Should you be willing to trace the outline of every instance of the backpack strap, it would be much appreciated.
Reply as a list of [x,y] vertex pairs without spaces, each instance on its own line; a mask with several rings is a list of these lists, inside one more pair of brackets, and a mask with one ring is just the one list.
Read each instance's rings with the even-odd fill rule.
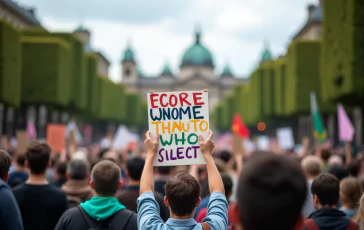
[[77,206],[84,219],[89,227],[89,228],[93,229],[94,228],[99,228],[99,226],[96,226],[94,223],[94,221],[91,221],[89,216],[88,215],[79,204],[78,206]]
[[[114,227],[113,229],[128,229],[133,230],[131,229],[137,229],[137,215],[133,212],[127,209],[123,209],[116,213],[112,218],[110,225]],[[133,221],[135,224],[135,228],[132,227]]]
[[304,223],[304,228],[305,226],[306,230],[320,230],[319,228],[313,219],[307,219]]
[[350,221],[348,225],[347,230],[358,230],[358,224],[354,223],[356,222]]
[[[137,217],[135,213],[130,211],[126,209],[124,209],[117,212],[109,218],[110,222],[109,221],[109,226],[115,226],[115,229],[133,229],[132,227],[130,228],[126,228],[127,224],[131,221],[134,220],[136,226],[137,221]],[[77,206],[81,213],[83,217],[89,226],[90,228],[94,229],[100,228],[100,225],[96,226],[94,220],[91,221],[91,217],[86,213],[80,205]],[[98,222],[101,223],[102,225],[102,222]]]
[[203,230],[211,230],[210,226],[208,222],[205,222],[201,223]]

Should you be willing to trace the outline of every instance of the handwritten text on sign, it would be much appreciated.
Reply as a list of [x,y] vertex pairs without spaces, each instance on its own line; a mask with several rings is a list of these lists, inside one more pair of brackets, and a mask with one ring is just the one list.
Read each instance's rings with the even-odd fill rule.
[[153,139],[159,133],[160,135],[159,149],[154,160],[154,166],[177,165],[204,164],[205,161],[201,153],[199,145],[198,135],[203,135],[205,139],[208,137],[209,123],[208,96],[208,92],[196,91],[189,91],[185,92],[150,93],[147,95],[148,105],[149,130]]

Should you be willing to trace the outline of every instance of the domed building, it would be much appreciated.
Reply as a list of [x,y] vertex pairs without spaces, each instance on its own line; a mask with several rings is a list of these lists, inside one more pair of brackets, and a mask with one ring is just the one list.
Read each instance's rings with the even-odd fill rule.
[[129,91],[139,92],[144,98],[150,90],[154,90],[155,92],[178,91],[188,91],[208,89],[209,91],[209,107],[213,108],[215,104],[229,92],[237,83],[245,81],[245,79],[235,77],[228,63],[220,74],[214,71],[215,67],[213,56],[207,47],[201,42],[201,33],[198,29],[194,35],[194,43],[183,53],[180,65],[179,64],[180,70],[177,74],[172,72],[169,64],[165,63],[158,76],[145,76],[139,66],[135,57],[134,51],[130,45],[127,46],[124,52],[121,65],[122,65],[122,81],[127,87]]

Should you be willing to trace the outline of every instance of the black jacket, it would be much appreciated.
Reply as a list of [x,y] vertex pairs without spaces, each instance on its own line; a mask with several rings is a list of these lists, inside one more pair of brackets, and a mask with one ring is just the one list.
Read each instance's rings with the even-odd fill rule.
[[[77,206],[66,211],[59,220],[55,229],[56,230],[81,230],[92,229],[86,221],[83,215],[80,210],[79,206]],[[123,210],[119,212],[125,212],[128,217],[130,213],[131,215],[130,219],[129,219],[124,227],[125,228],[121,228],[118,223],[120,223],[120,218],[115,218],[113,219],[114,215],[116,216],[114,217],[120,217],[115,214],[106,221],[105,222],[109,221],[112,227],[112,229],[119,230],[137,230],[137,215],[134,213],[126,209]],[[90,218],[90,219],[94,220],[92,221],[97,224],[97,221]]]
[[[309,219],[313,219],[316,224],[319,228],[321,230],[346,230],[351,220],[349,219],[345,213],[337,209],[333,208],[326,208],[326,207],[318,210],[312,213],[308,218]],[[303,229],[306,230],[306,228]]]

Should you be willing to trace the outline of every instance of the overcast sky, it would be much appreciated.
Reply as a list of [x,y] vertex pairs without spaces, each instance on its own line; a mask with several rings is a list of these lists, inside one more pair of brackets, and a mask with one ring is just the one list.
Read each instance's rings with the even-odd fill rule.
[[100,50],[112,63],[110,70],[110,77],[115,81],[120,81],[121,77],[120,62],[126,45],[130,40],[139,64],[144,73],[152,76],[160,73],[165,62],[168,61],[176,73],[180,64],[183,53],[194,41],[193,35],[196,24],[199,24],[202,30],[202,41],[209,49],[213,55],[217,67],[215,72],[220,73],[225,63],[229,63],[234,73],[241,77],[246,77],[257,64],[264,45],[264,41],[268,41],[274,57],[284,53],[292,37],[303,25],[307,16],[307,5],[312,2],[317,4],[318,0],[219,0],[135,0],[131,1],[123,0],[15,0],[23,5],[36,7],[37,16],[45,27],[53,31],[72,31],[81,23],[92,32],[91,45],[96,50]]

